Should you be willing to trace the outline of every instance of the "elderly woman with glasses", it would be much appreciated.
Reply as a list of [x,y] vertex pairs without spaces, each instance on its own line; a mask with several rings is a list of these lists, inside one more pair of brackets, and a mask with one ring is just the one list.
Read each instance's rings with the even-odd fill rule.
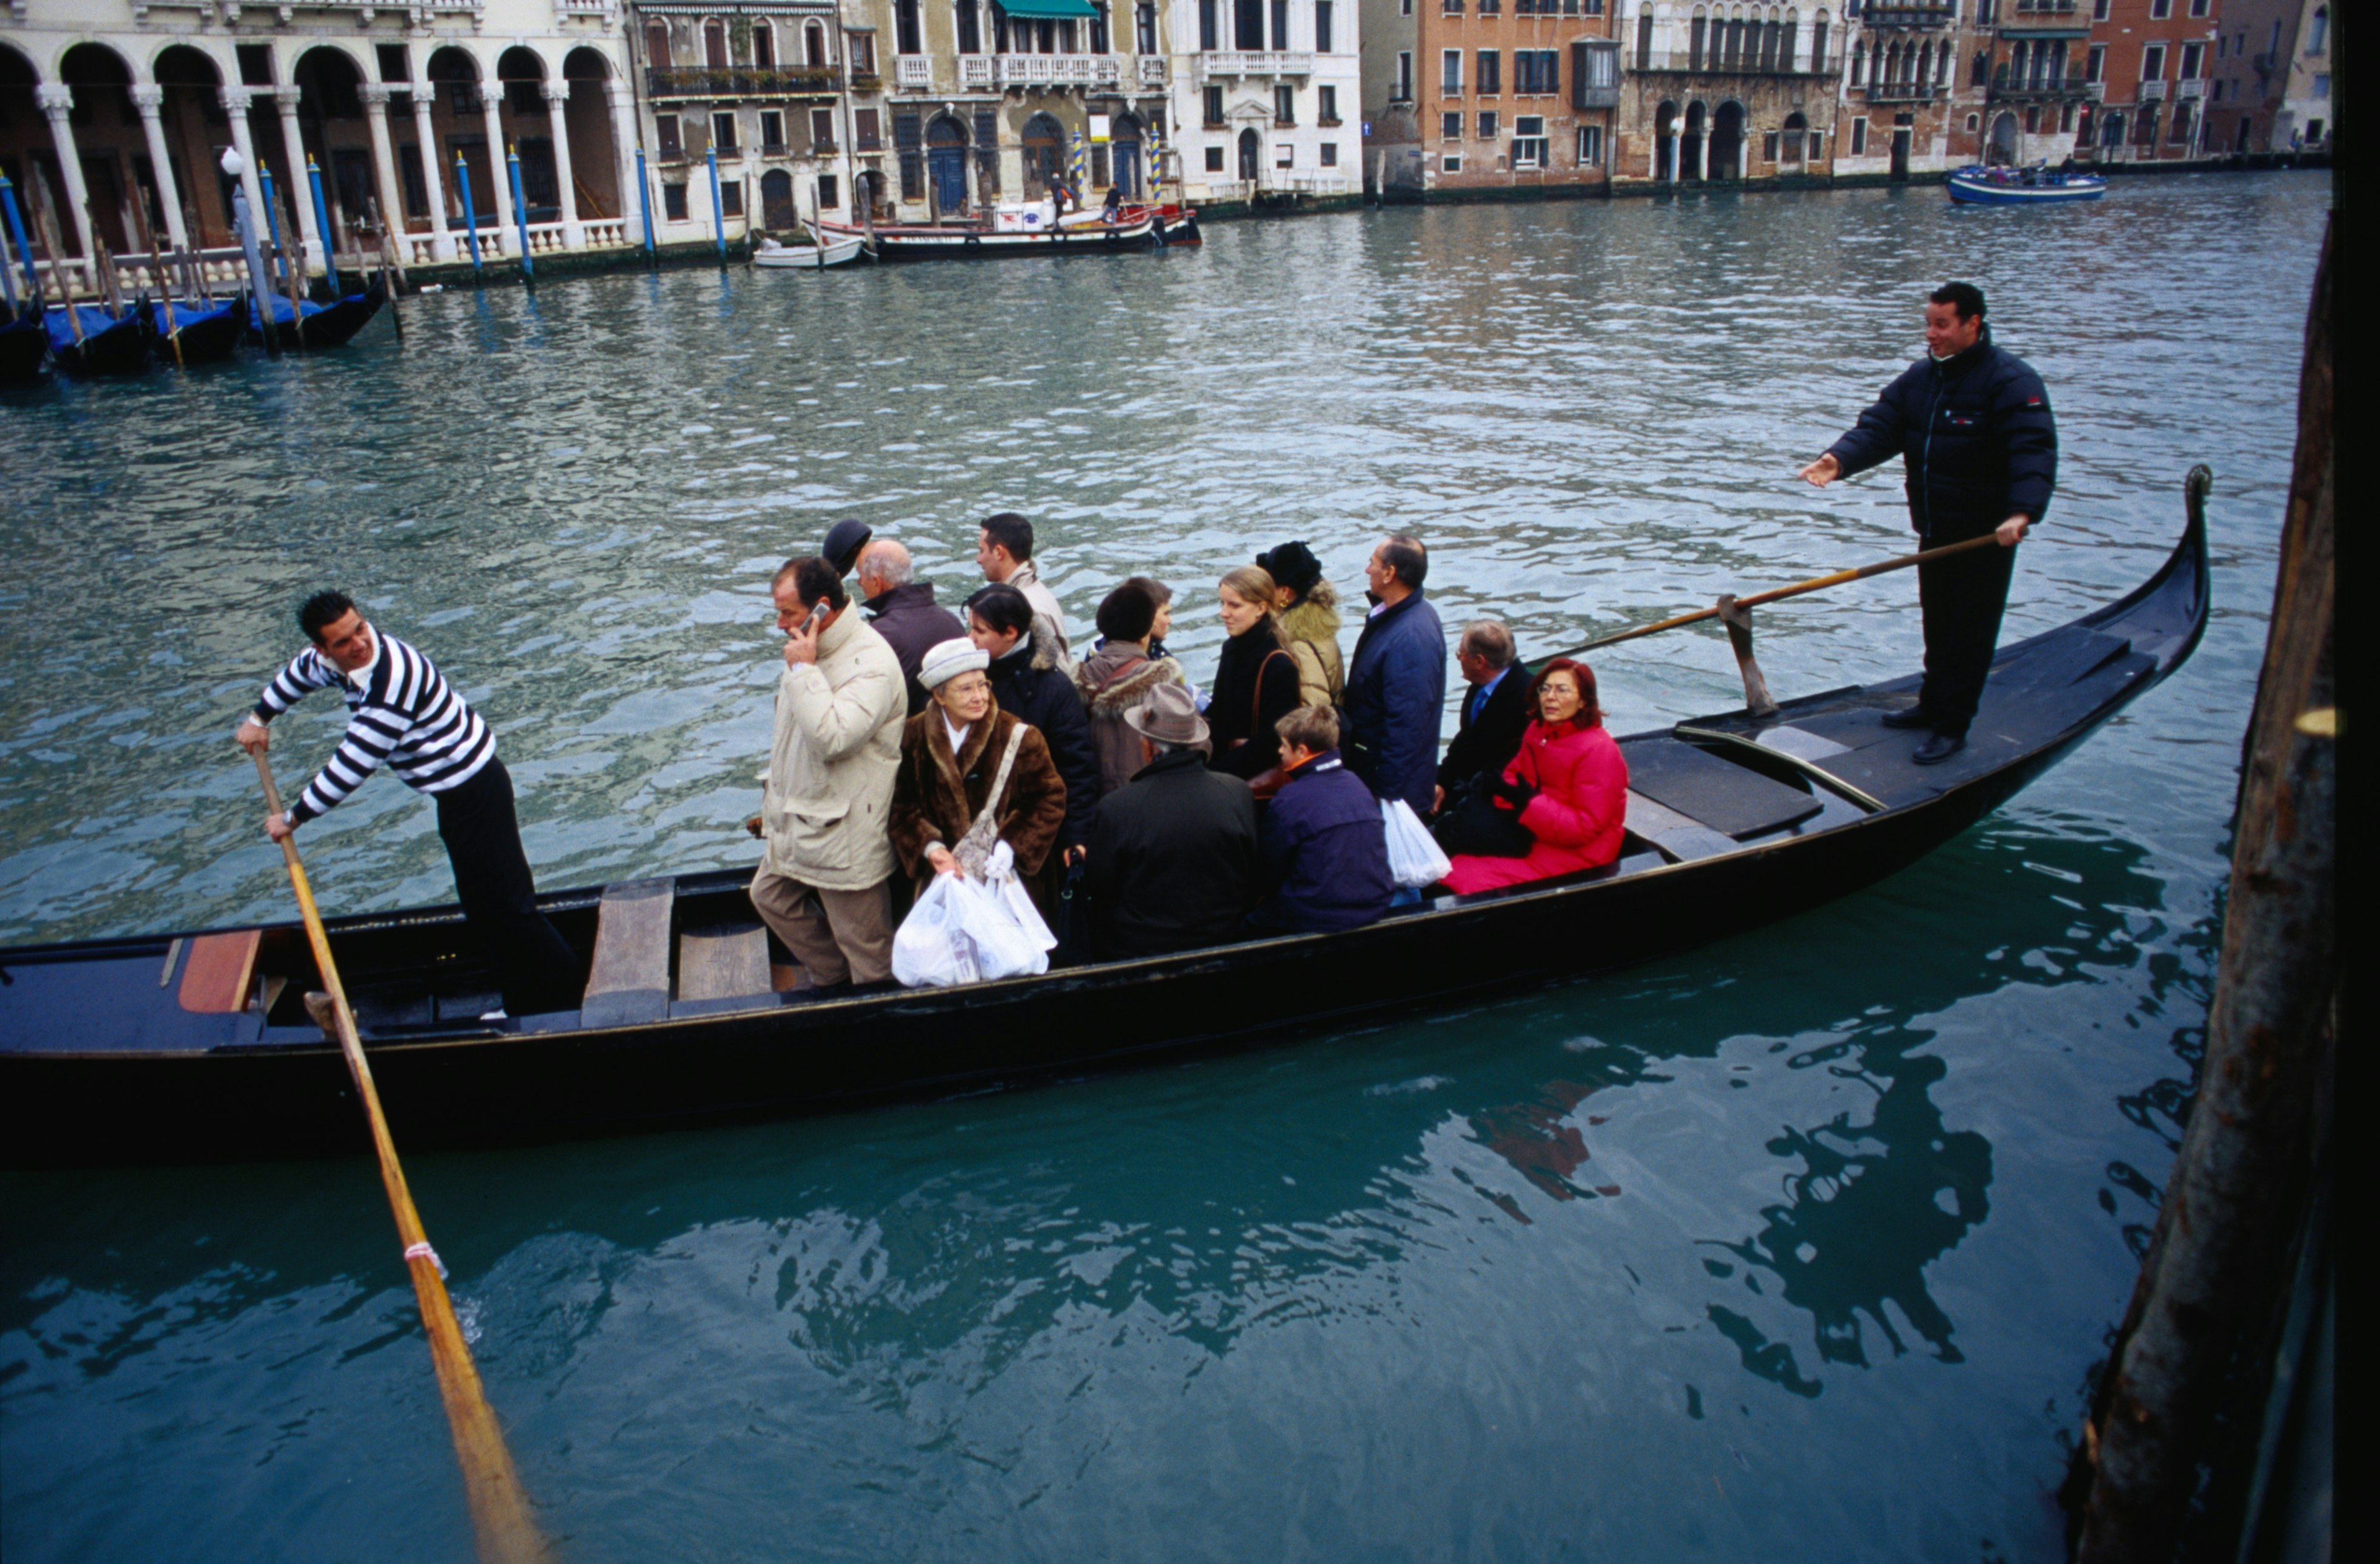
[[1621,849],[1629,780],[1626,760],[1602,722],[1594,674],[1586,665],[1566,658],[1551,659],[1535,678],[1531,690],[1531,718],[1518,751],[1488,789],[1492,806],[1510,815],[1516,856],[1456,854],[1443,883],[1460,895],[1516,885],[1602,867],[1617,860]]
[[[1003,841],[1011,847],[1020,880],[1038,892],[1040,870],[1054,846],[1065,818],[1066,792],[1040,731],[997,707],[987,672],[990,655],[969,640],[954,639],[930,648],[921,661],[917,678],[929,692],[929,705],[905,726],[889,819],[891,839],[904,867],[921,889],[934,873],[965,874],[978,870],[995,844]],[[1045,920],[1055,911],[1035,897]]]

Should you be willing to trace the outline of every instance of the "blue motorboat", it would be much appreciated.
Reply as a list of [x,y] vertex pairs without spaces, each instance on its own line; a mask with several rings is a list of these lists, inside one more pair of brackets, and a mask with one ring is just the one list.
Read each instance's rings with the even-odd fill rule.
[[1977,164],[1961,168],[1949,176],[1949,191],[1955,203],[1998,205],[2025,205],[2095,200],[2105,194],[2107,180],[2101,175],[2050,170],[2045,167],[1995,167]]

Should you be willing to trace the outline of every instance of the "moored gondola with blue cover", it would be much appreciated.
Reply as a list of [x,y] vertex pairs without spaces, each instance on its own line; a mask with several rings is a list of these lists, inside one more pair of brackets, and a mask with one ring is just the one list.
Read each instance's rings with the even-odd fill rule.
[[168,309],[172,325],[178,328],[178,361],[184,365],[218,361],[229,357],[247,332],[251,308],[245,295],[237,295],[212,305],[180,300],[168,305],[150,305],[155,354],[162,362],[176,361],[176,347],[168,336]]
[[[121,375],[140,372],[147,368],[151,322],[145,302],[117,314],[100,305],[51,306],[43,319],[51,352],[61,369],[78,376]],[[75,310],[74,320],[68,320],[67,309]]]
[[42,320],[33,311],[9,311],[5,305],[0,305],[0,384],[23,384],[35,381],[49,346]]
[[[347,295],[327,306],[305,299],[294,313],[289,299],[276,296],[270,298],[271,324],[278,346],[284,350],[309,349],[345,345],[379,311],[385,301],[384,283],[375,278],[365,291]],[[264,334],[251,322],[247,333],[250,342],[261,345]]]
[[[888,1098],[941,1095],[1330,1031],[1355,1017],[1490,995],[1670,955],[1791,915],[1879,881],[1967,830],[2190,658],[2210,614],[2203,467],[2192,474],[2188,529],[2161,568],[2134,592],[2076,621],[2001,649],[1965,751],[1932,768],[1912,760],[1923,734],[1880,723],[1913,695],[1916,675],[1792,699],[1771,714],[1727,713],[1622,738],[1632,782],[1622,857],[1601,869],[1472,896],[1441,895],[1354,931],[1260,938],[1172,956],[1102,963],[954,988],[812,993],[773,955],[739,868],[546,893],[540,906],[589,965],[580,1009],[488,1024],[495,983],[455,906],[333,918],[328,933],[392,1128],[406,1146],[518,1141],[797,1113]],[[303,1000],[319,982],[304,931],[287,924],[0,949],[0,1159],[19,1164],[331,1153],[358,1149],[364,1132],[341,1050],[308,1018]]]

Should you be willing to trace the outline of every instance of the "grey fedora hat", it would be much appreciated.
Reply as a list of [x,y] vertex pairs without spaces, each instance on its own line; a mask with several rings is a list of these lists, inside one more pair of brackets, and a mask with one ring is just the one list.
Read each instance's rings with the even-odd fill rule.
[[1133,730],[1155,743],[1177,746],[1194,746],[1208,742],[1209,727],[1198,712],[1192,694],[1180,684],[1158,685],[1145,702],[1125,711],[1124,720]]

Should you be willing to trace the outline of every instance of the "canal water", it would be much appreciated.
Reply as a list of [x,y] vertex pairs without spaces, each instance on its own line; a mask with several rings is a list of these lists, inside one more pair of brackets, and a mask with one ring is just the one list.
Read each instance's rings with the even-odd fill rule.
[[[1440,616],[1506,615],[1529,652],[1904,549],[1897,474],[1815,492],[1791,477],[1918,348],[1923,291],[1953,275],[1985,287],[1999,340],[2045,373],[2062,429],[2059,500],[2019,563],[2010,635],[2062,623],[2144,579],[2180,536],[2184,470],[2214,467],[2215,621],[2193,662],[1992,818],[1869,893],[1657,966],[1190,1066],[795,1123],[408,1161],[520,1469],[567,1558],[2057,1558],[2061,1467],[2152,1218],[2201,1041],[2239,747],[2265,629],[2307,295],[2330,193],[2317,176],[2124,180],[2098,205],[2054,212],[1952,210],[1937,188],[1414,211],[1217,226],[1200,252],[792,276],[694,270],[416,298],[340,354],[13,394],[0,409],[0,942],[288,916],[234,722],[295,640],[294,604],[330,584],[431,651],[499,729],[540,880],[550,887],[746,862],[775,657],[767,577],[847,513],[908,542],[948,600],[968,588],[976,517],[1022,509],[1072,621],[1130,572],[1176,586],[1176,649],[1211,672],[1213,578],[1275,540],[1307,539],[1351,597],[1371,540],[1390,523],[1427,538]],[[436,1390],[378,1184],[363,1156],[340,1163],[0,1175],[0,1549],[11,1559],[464,1558],[470,1543]],[[1780,696],[1912,669],[1920,635],[1905,575],[1762,612],[1762,662]],[[451,885],[427,806],[385,778],[306,833],[316,888],[335,913],[444,899]],[[1603,695],[1622,733],[1740,703],[1724,638],[1689,630],[1600,655]],[[288,782],[334,742],[340,714],[322,697],[275,728]]]

